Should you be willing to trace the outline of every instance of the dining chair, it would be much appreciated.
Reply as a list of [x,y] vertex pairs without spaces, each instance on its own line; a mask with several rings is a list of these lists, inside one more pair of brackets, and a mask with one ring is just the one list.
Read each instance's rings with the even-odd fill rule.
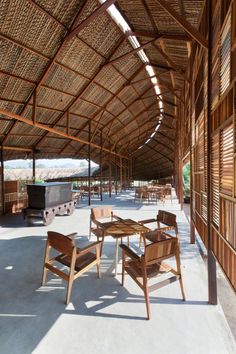
[[[144,253],[140,256],[127,246],[123,244],[119,246],[122,248],[122,284],[124,287],[125,275],[126,271],[143,291],[145,298],[147,315],[147,319],[150,319],[150,306],[149,293],[166,285],[170,284],[175,281],[179,281],[180,286],[183,299],[185,302],[185,297],[181,269],[179,251],[179,243],[177,238],[164,233],[158,234],[156,238],[156,242],[146,245],[145,246]],[[172,273],[172,275],[151,285],[148,284],[149,279],[157,277],[158,278],[167,273]],[[176,263],[176,269],[162,261],[175,257]]]
[[[105,236],[109,236],[104,234],[104,230],[102,227],[102,223],[117,220],[121,220],[121,218],[114,214],[111,206],[108,206],[104,207],[99,207],[91,208],[90,221],[90,226],[89,237],[91,237],[91,233],[92,233],[96,236],[98,241],[101,240],[102,244],[101,245],[101,254],[103,248],[104,238]],[[122,243],[122,238],[126,236],[122,234],[120,235],[111,235],[116,241],[115,262],[115,276],[117,273],[118,253],[119,239],[120,239]],[[127,235],[128,243],[129,245],[129,238]]]
[[[157,228],[154,229],[160,232],[167,232],[173,230],[175,233],[175,235],[178,239],[178,226],[176,220],[176,215],[170,212],[165,211],[163,210],[159,210],[157,215],[156,218],[141,220],[138,222],[144,225],[146,224],[150,224],[156,222],[157,224]],[[149,236],[149,240],[153,242],[154,241],[153,238],[155,236]],[[140,246],[142,241],[142,240],[140,237]]]
[[[96,265],[98,277],[100,278],[100,250],[101,242],[96,242],[89,245],[83,248],[77,248],[75,243],[74,236],[77,234],[64,235],[58,232],[48,231],[48,236],[46,244],[44,262],[42,278],[42,284],[44,287],[48,270],[56,274],[63,279],[68,282],[66,298],[66,304],[68,304],[70,300],[71,292],[73,283],[75,279],[95,265]],[[63,271],[54,266],[54,261],[62,264],[68,268],[68,272],[67,273]],[[50,254],[51,248],[55,250],[60,253],[50,259]]]

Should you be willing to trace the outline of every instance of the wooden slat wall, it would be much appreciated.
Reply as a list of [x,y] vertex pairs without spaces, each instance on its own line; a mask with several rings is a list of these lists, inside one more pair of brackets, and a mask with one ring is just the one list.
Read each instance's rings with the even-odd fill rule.
[[[215,256],[235,291],[236,291],[236,0],[219,1],[213,1],[214,14],[212,18],[213,26],[212,33],[213,37],[212,46],[212,89],[211,94],[212,106],[211,123],[212,127],[211,136],[211,213],[211,229],[212,249]],[[185,100],[185,109],[180,109],[185,113],[180,126],[184,127],[191,126],[189,146],[179,133],[178,141],[182,148],[182,159],[192,145],[190,158],[192,175],[192,198],[191,202],[192,218],[195,227],[206,246],[208,238],[207,231],[207,139],[206,131],[207,123],[207,85],[207,54],[199,45],[193,44],[190,65],[188,73],[192,84],[186,85]],[[203,12],[202,24],[208,20]],[[192,109],[189,110],[189,102],[192,102]],[[200,25],[199,30],[204,26]]]

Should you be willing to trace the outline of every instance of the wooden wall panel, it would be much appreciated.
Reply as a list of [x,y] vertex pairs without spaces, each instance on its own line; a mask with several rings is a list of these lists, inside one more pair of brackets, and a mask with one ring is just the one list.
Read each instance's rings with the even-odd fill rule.
[[[182,120],[185,126],[191,126],[189,148],[191,143],[190,155],[192,179],[192,186],[191,215],[194,226],[206,246],[208,241],[207,228],[207,189],[208,185],[207,170],[208,163],[210,163],[210,186],[211,210],[210,217],[212,250],[230,283],[236,292],[236,0],[230,1],[213,0],[213,7],[212,49],[211,96],[211,157],[209,162],[207,158],[207,103],[207,56],[204,50],[195,43],[192,48],[192,54],[189,69],[190,85],[185,85],[186,91],[184,92],[185,102],[184,116]],[[188,151],[188,147],[179,134],[178,142],[183,146],[182,151]],[[202,22],[207,21],[203,16]],[[200,25],[200,30],[205,26]]]

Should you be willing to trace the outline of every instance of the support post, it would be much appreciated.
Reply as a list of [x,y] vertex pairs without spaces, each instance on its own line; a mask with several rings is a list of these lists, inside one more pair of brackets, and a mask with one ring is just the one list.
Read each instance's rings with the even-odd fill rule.
[[124,159],[124,188],[126,192],[126,190],[127,184],[126,186],[127,182],[127,161],[128,160]]
[[120,192],[122,192],[122,183],[123,185],[122,176],[122,157],[120,157]]
[[193,56],[191,52],[190,63],[190,76],[189,80],[190,84],[189,92],[190,104],[189,116],[190,122],[190,244],[194,244],[196,240],[195,237],[195,227],[193,219],[193,171],[194,167],[193,158],[193,151],[192,146],[193,144],[192,139],[193,131],[192,133],[193,128],[192,119],[192,114],[193,110],[192,108],[193,100],[192,96],[193,92],[193,85],[191,71],[193,67]]
[[[102,157],[102,153],[103,151],[101,147],[100,154],[100,200],[103,201],[103,187],[102,174],[103,164]],[[103,143],[102,135],[102,131],[100,134],[100,144],[102,148],[102,141]]]
[[35,151],[33,151],[32,162],[32,169],[33,183],[35,183],[36,179],[36,164]]
[[181,208],[182,211],[183,209],[183,182],[182,173],[183,165],[181,157],[179,155],[179,179],[178,177],[179,183],[179,200]]
[[1,195],[2,207],[2,214],[5,214],[5,193],[4,176],[4,161],[3,146],[1,146],[1,157],[0,155],[1,159],[1,182],[2,182],[1,187],[1,191],[2,197]]
[[128,158],[127,163],[127,187],[129,191],[130,188],[130,161]]
[[88,150],[88,187],[89,191],[88,202],[89,207],[91,204],[91,143],[90,145],[91,141],[91,121],[90,119],[89,124],[88,137],[89,141]]
[[130,176],[132,182],[133,180],[133,161],[131,156],[130,163]]
[[208,244],[208,303],[216,305],[217,303],[217,288],[216,265],[216,261],[213,254],[212,250],[212,246],[211,211],[211,132],[212,128],[211,117],[211,104],[212,106],[211,97],[212,83],[211,79],[212,67],[212,1],[206,2],[208,18],[208,41],[209,45],[208,52],[208,65],[207,96],[207,222]]
[[35,126],[36,122],[36,116],[37,100],[37,88],[34,92],[33,97],[33,104],[32,117],[33,123]]
[[112,190],[111,181],[111,152],[109,155],[109,196],[111,199],[111,188]]
[[[117,183],[117,156],[115,153],[115,193],[117,196],[117,186],[118,188]],[[116,153],[116,149],[115,147],[115,151]]]

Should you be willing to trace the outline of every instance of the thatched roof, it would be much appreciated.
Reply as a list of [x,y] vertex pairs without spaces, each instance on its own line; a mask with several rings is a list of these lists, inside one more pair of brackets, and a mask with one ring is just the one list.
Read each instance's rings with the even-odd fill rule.
[[[5,159],[21,157],[34,149],[40,158],[51,158],[64,157],[83,158],[88,156],[88,141],[89,127],[91,123],[91,156],[94,161],[99,161],[101,138],[104,151],[104,159],[109,149],[127,157],[133,156],[133,172],[136,177],[156,178],[160,175],[171,175],[173,168],[176,127],[176,108],[186,77],[185,73],[189,56],[191,38],[179,23],[159,3],[167,3],[193,28],[197,29],[204,0],[189,1],[185,0],[166,1],[146,0],[117,0],[116,5],[127,21],[151,63],[160,87],[164,111],[163,118],[156,134],[148,143],[144,144],[156,127],[160,118],[160,108],[153,85],[142,61],[137,53],[124,55],[135,50],[128,39],[98,0],[46,0],[10,0],[0,2],[0,114],[0,137],[4,150]],[[55,134],[50,128],[56,129],[61,135]],[[6,111],[17,114],[9,115]]]

